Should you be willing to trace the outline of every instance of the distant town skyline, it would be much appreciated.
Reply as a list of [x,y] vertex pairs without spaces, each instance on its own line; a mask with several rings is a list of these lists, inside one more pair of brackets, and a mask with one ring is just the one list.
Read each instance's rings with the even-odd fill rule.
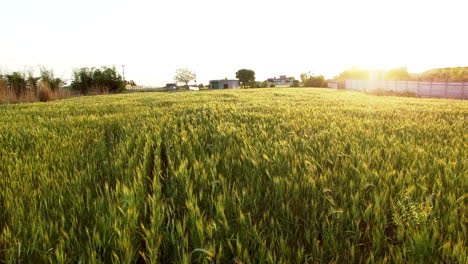
[[73,68],[86,66],[93,67],[114,65],[121,74],[121,65],[125,65],[126,80],[134,80],[137,84],[159,86],[172,82],[176,68],[188,67],[197,73],[197,83],[207,83],[212,79],[234,78],[237,70],[246,68],[254,70],[258,80],[286,75],[298,78],[300,73],[322,74],[328,79],[353,66],[387,69],[397,67],[407,67],[410,72],[420,72],[434,68],[468,66],[468,37],[464,33],[468,18],[464,13],[468,6],[464,1],[453,0],[441,1],[368,0],[346,1],[333,0],[325,1],[292,0],[288,1],[225,1],[203,0],[198,1],[180,0],[159,2],[142,0],[129,1],[91,0],[73,1],[45,0],[41,1],[17,0],[3,3],[0,21],[2,28],[2,40],[0,44],[0,71],[19,71],[40,65],[54,69],[57,77],[70,78]]

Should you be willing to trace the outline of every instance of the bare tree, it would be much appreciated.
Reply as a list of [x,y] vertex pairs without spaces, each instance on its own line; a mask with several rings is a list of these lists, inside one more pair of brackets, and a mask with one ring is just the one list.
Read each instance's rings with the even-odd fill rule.
[[187,68],[179,68],[181,69],[177,69],[175,75],[174,79],[176,82],[185,83],[185,87],[188,88],[188,83],[191,81],[196,79],[196,74],[189,69]]

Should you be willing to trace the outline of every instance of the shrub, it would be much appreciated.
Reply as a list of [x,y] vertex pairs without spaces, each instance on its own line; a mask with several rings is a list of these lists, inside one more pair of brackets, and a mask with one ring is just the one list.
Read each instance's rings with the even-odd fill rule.
[[289,87],[299,87],[299,83],[300,84],[298,80],[294,80],[291,86]]
[[48,86],[51,91],[53,91],[57,90],[61,87],[63,83],[61,79],[55,77],[53,71],[44,67],[41,67],[40,69],[41,75],[40,79],[43,83],[47,83]]
[[38,94],[39,101],[43,102],[47,102],[51,100],[52,100],[52,92],[48,85],[47,86],[41,87]]
[[261,86],[259,82],[253,81],[249,83],[249,87],[252,88],[261,88]]
[[25,75],[19,72],[14,72],[11,74],[6,75],[7,82],[10,89],[14,91],[16,94],[16,96],[19,96],[26,91],[27,84],[26,83]]
[[268,83],[266,81],[262,82],[259,82],[254,81],[250,82],[248,86],[251,88],[266,88],[268,87]]
[[73,80],[71,86],[72,89],[80,92],[83,94],[96,93],[100,93],[100,94],[109,92],[114,93],[122,92],[125,88],[125,82],[120,75],[116,71],[115,67],[101,67],[100,69],[83,67],[74,71],[73,76]]
[[313,75],[309,75],[304,81],[304,87],[326,87],[327,85],[327,84],[323,75],[319,75],[317,76]]

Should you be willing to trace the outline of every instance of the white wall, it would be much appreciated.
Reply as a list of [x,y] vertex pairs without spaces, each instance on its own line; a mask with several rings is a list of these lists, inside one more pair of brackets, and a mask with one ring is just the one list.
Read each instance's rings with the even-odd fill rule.
[[406,81],[382,81],[360,80],[345,80],[345,88],[347,89],[363,91],[370,91],[378,89],[381,89],[389,91],[402,92],[413,92],[419,97],[436,97],[445,98],[468,99],[468,82],[428,82]]

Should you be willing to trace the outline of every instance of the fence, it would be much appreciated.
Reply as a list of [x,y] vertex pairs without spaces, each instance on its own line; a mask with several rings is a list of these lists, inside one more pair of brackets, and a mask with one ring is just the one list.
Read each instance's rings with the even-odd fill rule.
[[126,86],[126,92],[158,92],[167,91],[169,90],[165,87],[160,87],[142,86]]
[[143,86],[131,86],[127,85],[126,88],[128,90],[142,90],[146,88]]
[[[468,82],[429,82],[407,81],[384,81],[362,80],[345,80],[345,88],[347,89],[363,91],[371,91],[379,89],[397,92],[410,92],[419,97],[453,98],[456,99],[468,99]],[[329,83],[329,88],[334,88],[334,85]]]

